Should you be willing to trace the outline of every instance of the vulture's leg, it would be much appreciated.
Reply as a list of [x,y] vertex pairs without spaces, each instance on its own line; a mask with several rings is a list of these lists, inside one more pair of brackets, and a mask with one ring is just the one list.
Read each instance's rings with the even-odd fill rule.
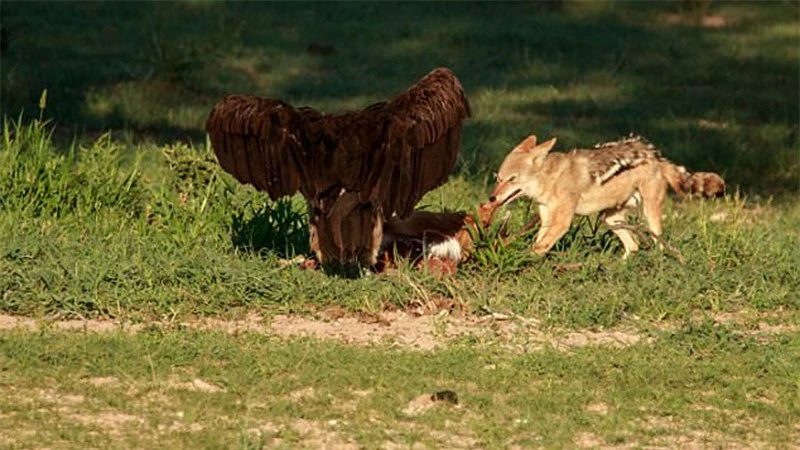
[[310,248],[314,253],[318,262],[323,263],[323,254],[320,247],[319,238],[317,227],[318,218],[321,213],[321,209],[313,202],[307,201],[308,210],[309,236],[309,244]]
[[383,215],[381,209],[371,203],[359,203],[357,193],[342,193],[329,202],[319,202],[317,207],[311,209],[310,230],[311,246],[323,266],[335,270],[341,266],[365,268],[373,266],[377,261],[377,256],[383,235]]

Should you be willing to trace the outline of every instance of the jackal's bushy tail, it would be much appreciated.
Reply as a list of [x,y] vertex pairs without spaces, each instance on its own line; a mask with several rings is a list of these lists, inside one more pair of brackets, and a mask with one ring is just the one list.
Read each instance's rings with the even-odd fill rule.
[[681,195],[699,195],[710,198],[724,195],[725,191],[725,182],[722,177],[715,173],[711,172],[702,172],[690,173],[684,167],[675,165],[668,161],[661,161],[662,172],[671,188],[677,193]]

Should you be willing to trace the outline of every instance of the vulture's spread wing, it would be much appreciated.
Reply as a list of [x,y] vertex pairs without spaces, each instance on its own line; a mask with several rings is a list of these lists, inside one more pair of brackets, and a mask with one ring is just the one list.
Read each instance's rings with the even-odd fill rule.
[[267,191],[272,199],[295,193],[301,187],[305,164],[304,157],[308,152],[303,150],[305,138],[303,124],[308,118],[321,115],[314,110],[296,110],[289,105],[277,100],[246,96],[233,95],[226,97],[217,104],[211,112],[206,124],[206,130],[209,134],[213,148],[222,167],[239,181],[245,184],[251,184],[260,190]]
[[393,212],[403,217],[411,214],[414,206],[425,193],[445,182],[455,163],[460,144],[462,120],[470,116],[470,109],[460,82],[449,69],[439,68],[428,74],[413,86],[386,105],[387,125],[373,165],[366,180],[365,187],[373,200],[379,201],[388,217]]
[[390,217],[394,213],[406,217],[426,192],[444,183],[454,165],[459,147],[462,120],[470,116],[469,106],[460,83],[451,71],[441,68],[433,71],[392,101],[377,104],[360,111],[328,116],[309,108],[296,108],[277,100],[245,96],[229,96],[220,101],[211,113],[205,126],[222,167],[243,183],[249,183],[262,190],[266,190],[273,199],[299,191],[311,199],[323,193],[357,192],[360,201],[377,203],[382,206],[385,216]]

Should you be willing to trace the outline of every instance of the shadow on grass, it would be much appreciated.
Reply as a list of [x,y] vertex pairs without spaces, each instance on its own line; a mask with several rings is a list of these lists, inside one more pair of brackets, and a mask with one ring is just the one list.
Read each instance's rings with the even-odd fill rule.
[[796,23],[797,9],[784,3],[713,4],[710,12],[723,14],[728,24],[719,30],[665,22],[663,15],[677,11],[677,2],[606,3],[470,2],[358,3],[163,2],[65,3],[5,2],[3,14],[2,111],[34,110],[42,89],[48,88],[52,100],[47,113],[77,132],[120,127],[153,136],[158,143],[201,139],[206,113],[220,96],[231,93],[264,95],[329,111],[362,107],[397,94],[435,66],[448,66],[457,73],[473,103],[475,117],[465,125],[459,173],[476,181],[491,172],[512,144],[531,132],[558,134],[561,148],[591,144],[635,131],[658,143],[667,155],[692,169],[721,171],[731,185],[762,193],[799,190],[800,162],[797,157],[800,85]]
[[249,202],[245,208],[232,216],[232,243],[235,248],[241,251],[262,254],[267,251],[279,257],[288,259],[309,253],[309,229],[306,215],[293,207],[291,199],[280,199],[275,202],[269,202],[258,208],[254,208]]
[[[232,216],[232,244],[236,250],[263,256],[268,253],[284,259],[291,259],[297,256],[309,255],[310,251],[307,215],[299,210],[290,198],[266,203],[259,208],[253,208],[252,203],[248,203],[245,208]],[[347,265],[329,264],[321,268],[327,275],[350,279],[359,278],[371,270],[367,267],[361,267],[357,265]]]

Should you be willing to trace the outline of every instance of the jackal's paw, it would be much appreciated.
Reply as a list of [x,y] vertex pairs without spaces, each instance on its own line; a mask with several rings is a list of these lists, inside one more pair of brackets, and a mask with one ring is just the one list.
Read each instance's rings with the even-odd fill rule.
[[549,247],[541,246],[537,244],[532,247],[531,251],[538,256],[543,257],[544,257],[547,252],[549,249]]

